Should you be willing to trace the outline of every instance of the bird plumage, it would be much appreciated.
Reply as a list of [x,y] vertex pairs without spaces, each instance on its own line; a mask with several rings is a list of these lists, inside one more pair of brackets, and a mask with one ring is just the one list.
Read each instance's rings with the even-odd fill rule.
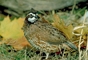
[[77,47],[75,45],[68,41],[68,39],[64,36],[62,32],[61,32],[56,28],[49,23],[43,22],[38,19],[36,22],[32,23],[31,24],[29,20],[28,22],[28,18],[31,18],[27,16],[25,21],[24,24],[23,28],[24,34],[27,39],[31,44],[32,46],[40,50],[41,51],[45,52],[46,53],[55,52],[59,50],[59,45],[61,45],[65,44],[71,48],[77,50]]

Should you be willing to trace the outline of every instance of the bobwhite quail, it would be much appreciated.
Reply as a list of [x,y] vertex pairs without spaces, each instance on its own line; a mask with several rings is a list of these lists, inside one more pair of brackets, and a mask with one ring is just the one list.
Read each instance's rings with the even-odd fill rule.
[[39,17],[36,13],[32,12],[28,14],[24,22],[23,28],[24,34],[26,38],[30,43],[32,46],[40,50],[41,51],[45,52],[46,54],[46,60],[48,57],[49,53],[58,51],[60,45],[66,44],[68,46],[73,49],[77,50],[77,47],[73,44],[67,40],[67,39],[58,29],[54,27],[50,24],[45,22],[42,22],[39,18]]

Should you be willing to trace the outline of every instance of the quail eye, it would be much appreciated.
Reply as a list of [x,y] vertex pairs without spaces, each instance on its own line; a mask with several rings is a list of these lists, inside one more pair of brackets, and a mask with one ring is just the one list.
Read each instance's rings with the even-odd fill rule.
[[30,17],[31,18],[35,17],[31,14]]

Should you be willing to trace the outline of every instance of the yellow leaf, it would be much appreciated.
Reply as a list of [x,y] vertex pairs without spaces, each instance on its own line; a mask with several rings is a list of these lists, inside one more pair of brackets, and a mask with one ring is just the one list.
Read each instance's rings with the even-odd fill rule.
[[24,39],[24,33],[22,29],[21,29],[23,26],[25,18],[24,20],[24,18],[14,19],[12,22],[9,17],[8,15],[5,19],[4,17],[4,20],[0,22],[0,36],[4,37],[3,38],[2,42],[1,40],[0,43],[1,44],[5,43],[11,45],[15,48],[17,49],[21,49],[25,46],[27,45],[31,46],[28,42],[28,41]]
[[22,18],[18,18],[17,21],[19,22],[17,22],[21,28],[22,26],[23,28],[24,20],[26,19]]
[[[1,23],[0,30],[0,35],[4,37],[4,39],[9,39],[10,38],[17,39],[22,36],[23,36],[23,31],[21,29],[23,25],[23,21],[21,22],[22,19],[20,17],[20,20],[15,19],[12,21],[9,20],[11,19],[7,16]],[[24,19],[23,18],[23,20],[24,20]],[[19,23],[19,21],[20,21],[20,22]]]
[[29,48],[33,48],[32,47],[29,42],[28,42],[24,36],[20,37],[20,38],[16,40],[12,39],[8,39],[7,42],[4,42],[8,45],[9,45],[13,46],[16,50],[20,50],[24,48],[25,46],[29,46]]
[[66,26],[64,22],[64,21],[61,20],[58,15],[54,14],[54,22],[52,23],[54,27],[55,26],[57,28],[66,35],[67,38],[70,39],[72,38],[72,34],[73,26],[72,25]]

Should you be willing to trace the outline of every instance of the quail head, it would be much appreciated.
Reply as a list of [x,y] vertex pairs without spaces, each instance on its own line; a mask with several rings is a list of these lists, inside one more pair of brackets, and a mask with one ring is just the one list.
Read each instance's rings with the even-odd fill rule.
[[57,50],[61,48],[58,47],[64,44],[73,49],[77,50],[77,47],[69,41],[68,40],[62,33],[63,32],[61,32],[56,28],[50,24],[42,21],[43,20],[40,20],[38,15],[36,13],[32,12],[30,12],[27,16],[24,22],[23,28],[24,34],[26,38],[34,48],[39,49],[41,51],[45,52],[46,54],[46,60],[48,57],[49,53],[59,51]]

